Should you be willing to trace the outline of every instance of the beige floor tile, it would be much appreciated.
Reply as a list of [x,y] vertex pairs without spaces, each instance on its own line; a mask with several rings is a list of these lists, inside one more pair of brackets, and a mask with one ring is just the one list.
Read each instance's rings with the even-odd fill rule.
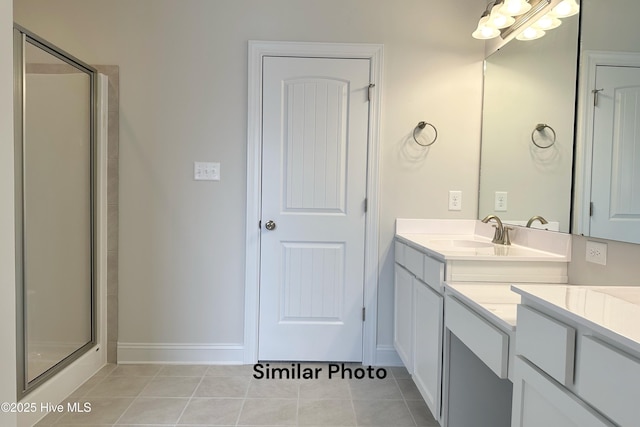
[[258,380],[254,379],[250,381],[247,397],[256,398],[298,398],[298,395],[300,382],[296,380],[270,380],[266,379]]
[[191,397],[202,379],[198,377],[162,377],[158,376],[153,378],[145,387],[141,392],[139,396],[144,397]]
[[375,379],[349,380],[353,400],[398,399],[403,399],[402,395],[395,379],[391,378],[381,380]]
[[351,400],[336,400],[322,399],[320,400],[300,400],[298,411],[298,426],[356,426],[355,414]]
[[209,367],[208,365],[166,365],[158,372],[158,376],[166,376],[189,377],[200,377],[206,374]]
[[80,425],[88,425],[111,424],[115,423],[130,405],[133,401],[133,398],[112,397],[106,397],[102,398],[91,398],[78,400],[81,407],[86,402],[90,403],[91,409],[89,412],[77,413],[67,412],[59,419],[57,424]]
[[347,399],[351,399],[351,395],[348,380],[335,379],[331,380],[325,379],[323,380],[312,380],[301,382],[299,398],[302,399],[321,399],[325,398],[332,399],[339,399],[343,400]]
[[254,373],[253,369],[253,365],[210,365],[205,375],[210,376],[222,377],[235,376],[242,376],[251,377]]
[[241,412],[238,425],[256,426],[254,425],[269,426],[287,426],[296,425],[297,403],[297,399],[246,399]]
[[195,392],[194,396],[199,397],[245,397],[250,381],[250,377],[204,377]]
[[417,426],[422,427],[439,427],[439,424],[434,418],[427,406],[425,402],[421,400],[410,400],[406,402],[409,409],[415,421]]
[[353,402],[358,426],[379,427],[387,427],[391,426],[398,427],[412,427],[416,425],[412,416],[403,400],[364,400]]
[[151,377],[138,377],[130,376],[114,377],[110,376],[107,377],[88,392],[85,396],[92,397],[136,397],[141,392],[151,379]]
[[157,375],[163,367],[163,365],[151,364],[132,364],[128,365],[119,365],[109,373],[110,376],[141,376],[145,377]]
[[234,427],[238,419],[243,402],[243,399],[229,399],[207,398],[194,398],[191,399],[184,412],[179,420],[178,425],[233,425]]
[[188,403],[189,399],[185,398],[144,398],[140,397],[135,400],[118,421],[118,423],[141,424],[169,424],[174,425],[177,421]]
[[412,379],[396,379],[397,383],[405,400],[422,400],[422,397],[418,389]]
[[399,379],[410,379],[411,377],[410,373],[409,373],[405,367],[388,367],[390,368],[386,368],[388,373],[392,375],[394,378]]

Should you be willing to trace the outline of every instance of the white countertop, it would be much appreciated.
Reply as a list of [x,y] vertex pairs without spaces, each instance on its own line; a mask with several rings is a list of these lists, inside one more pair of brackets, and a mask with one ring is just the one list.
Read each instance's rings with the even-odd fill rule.
[[445,283],[445,291],[454,296],[490,320],[495,324],[508,332],[512,332],[516,330],[517,306],[520,302],[520,295],[511,290],[512,285],[504,283]]
[[523,300],[529,299],[553,313],[568,317],[577,322],[585,325],[600,334],[631,349],[640,355],[640,287],[630,286],[583,286],[561,285],[520,285],[512,285],[512,290],[521,295]]
[[494,244],[491,242],[494,231],[492,224],[485,224],[478,220],[446,220],[424,219],[396,219],[396,237],[400,240],[421,250],[436,258],[446,261],[451,260],[498,261],[537,261],[566,262],[570,261],[571,250],[570,246],[571,240],[570,235],[566,234],[515,226],[511,233],[511,245]]

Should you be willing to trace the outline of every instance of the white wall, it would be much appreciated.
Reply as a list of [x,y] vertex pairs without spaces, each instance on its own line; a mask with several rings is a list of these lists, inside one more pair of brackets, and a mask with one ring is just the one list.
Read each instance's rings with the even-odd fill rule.
[[[75,0],[20,0],[15,3],[15,21],[89,63],[120,65],[120,176],[119,341],[126,343],[156,343],[243,344],[244,232],[246,176],[247,40],[279,40],[384,43],[385,51],[381,162],[380,275],[378,345],[392,345],[392,242],[395,217],[476,218],[483,43],[470,37],[482,8],[476,0],[446,2],[431,0],[327,0],[323,1],[269,0],[207,1],[135,0],[97,1]],[[423,119],[438,126],[439,140],[430,150],[419,150],[409,139],[414,126]],[[217,183],[192,181],[193,161],[220,161],[222,180]],[[463,211],[447,212],[447,190],[463,190]]]
[[[16,344],[15,297],[15,260],[14,237],[15,233],[14,210],[13,116],[13,37],[12,0],[0,0],[0,237],[0,296],[0,363],[0,402],[16,402]],[[0,411],[0,425],[9,427],[16,425],[16,415]]]

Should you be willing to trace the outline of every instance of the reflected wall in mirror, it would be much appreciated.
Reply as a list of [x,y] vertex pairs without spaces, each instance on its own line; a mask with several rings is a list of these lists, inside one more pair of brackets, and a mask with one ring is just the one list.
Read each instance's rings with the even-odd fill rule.
[[637,18],[640,14],[640,3],[636,0],[582,0],[582,13],[580,83],[578,109],[576,177],[574,233],[612,240],[640,243],[640,146],[640,108],[637,103],[640,98],[640,28],[637,23]]
[[20,201],[17,215],[18,227],[18,304],[20,308],[19,337],[22,341],[18,356],[19,393],[26,394],[95,344],[94,289],[94,192],[93,188],[94,102],[93,94],[95,71],[80,65],[41,40],[16,30],[16,48],[24,59],[16,64],[16,79],[21,82],[22,93],[16,95],[22,125],[16,132],[16,192]]
[[[579,17],[576,15],[562,20],[562,25],[536,40],[526,41],[513,40],[485,60],[485,68],[479,200],[478,214],[481,218],[488,214],[496,214],[508,223],[523,225],[534,215],[541,215],[549,221],[548,225],[534,224],[538,227],[568,232],[570,227],[571,193],[578,44]],[[549,126],[535,130],[541,123]]]

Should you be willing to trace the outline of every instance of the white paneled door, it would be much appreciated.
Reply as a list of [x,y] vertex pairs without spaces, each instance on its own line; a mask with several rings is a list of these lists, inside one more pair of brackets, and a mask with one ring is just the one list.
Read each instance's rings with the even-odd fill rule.
[[367,146],[368,136],[370,59],[303,58],[297,57],[265,57],[263,63],[263,143],[259,337],[259,360],[318,361],[362,361],[364,263],[365,243]]
[[594,115],[592,181],[592,214],[590,224],[590,236],[599,237],[617,240],[640,242],[640,67],[598,66],[596,73],[596,89],[594,93]]

